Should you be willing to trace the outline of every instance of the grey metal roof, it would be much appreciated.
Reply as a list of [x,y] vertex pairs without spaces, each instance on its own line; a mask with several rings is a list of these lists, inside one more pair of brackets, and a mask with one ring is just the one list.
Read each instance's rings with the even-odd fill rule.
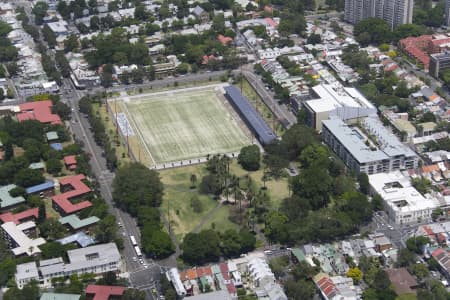
[[263,119],[259,113],[253,108],[249,102],[241,93],[235,86],[226,86],[225,90],[229,100],[233,105],[243,116],[246,120],[248,124],[251,128],[257,135],[259,139],[262,144],[268,144],[272,142],[276,137],[275,133],[272,130]]
[[364,119],[363,124],[367,131],[371,134],[375,135],[381,143],[380,149],[384,152],[391,157],[398,156],[402,155],[407,157],[416,156],[418,155],[408,147],[401,142],[394,134],[388,131],[388,130],[377,117],[369,117]]
[[336,118],[322,121],[323,125],[327,128],[352,155],[359,163],[365,163],[375,161],[384,160],[389,158],[385,153],[377,149],[373,151],[365,144],[365,140],[360,138],[355,130],[351,128],[341,120]]
[[194,13],[197,17],[201,15],[204,11],[204,9],[197,5],[193,10],[193,15]]

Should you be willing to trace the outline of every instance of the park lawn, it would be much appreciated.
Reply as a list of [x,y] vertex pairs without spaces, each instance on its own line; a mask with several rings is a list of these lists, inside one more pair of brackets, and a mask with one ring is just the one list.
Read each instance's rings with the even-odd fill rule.
[[[223,210],[229,211],[227,207],[222,207],[215,211],[218,202],[208,195],[200,195],[197,189],[190,189],[191,182],[190,181],[191,174],[196,174],[197,178],[197,187],[203,176],[207,174],[205,165],[193,165],[185,167],[169,169],[160,171],[160,175],[165,188],[164,191],[163,202],[161,206],[163,212],[166,216],[169,208],[171,225],[178,240],[181,241],[186,234],[195,230],[199,230],[210,227],[211,221],[225,228],[231,228],[233,225],[226,215],[224,220],[219,219],[224,216]],[[191,198],[196,195],[202,204],[203,211],[199,213],[194,212],[191,206]],[[209,220],[203,226],[199,227],[205,220]],[[215,212],[211,215],[209,214]]]
[[233,223],[229,220],[230,212],[230,207],[226,206],[222,206],[213,213],[204,223],[201,228],[201,230],[209,229],[213,229],[220,232],[223,232],[228,229],[232,229],[239,230],[239,226],[237,224]]
[[[282,177],[283,178],[276,179],[272,178],[266,182],[267,191],[269,192],[270,198],[274,207],[277,208],[279,207],[283,199],[289,197],[288,178]],[[258,170],[253,172],[249,172],[243,169],[237,162],[237,160],[233,160],[230,166],[230,172],[235,175],[241,177],[249,174],[250,176],[259,187],[263,187],[263,183],[262,179],[263,175],[263,166]]]

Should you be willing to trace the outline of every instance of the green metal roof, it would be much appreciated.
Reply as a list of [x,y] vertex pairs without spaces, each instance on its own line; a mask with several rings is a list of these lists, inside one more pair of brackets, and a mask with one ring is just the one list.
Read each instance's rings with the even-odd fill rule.
[[302,251],[298,248],[293,248],[291,251],[292,253],[298,261],[298,262],[305,261],[305,257]]
[[47,132],[46,135],[48,141],[58,140],[57,139],[59,138],[57,132],[55,131],[49,131],[51,132]]
[[99,217],[93,216],[80,220],[78,216],[74,214],[68,216],[60,218],[59,221],[62,225],[69,224],[74,230],[79,229],[96,223],[99,221]]
[[215,264],[216,265],[212,265],[211,268],[213,274],[221,273],[220,268],[219,266]]
[[72,294],[54,293],[43,293],[40,299],[41,300],[79,300],[81,296],[76,294]]
[[12,184],[11,184],[1,187],[0,188],[0,208],[3,208],[11,206],[25,202],[25,199],[21,196],[16,197],[12,197],[9,192],[13,189],[17,187],[16,185]]

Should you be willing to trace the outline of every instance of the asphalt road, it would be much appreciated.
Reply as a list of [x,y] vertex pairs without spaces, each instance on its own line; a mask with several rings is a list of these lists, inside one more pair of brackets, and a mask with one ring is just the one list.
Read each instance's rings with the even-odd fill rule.
[[[86,117],[79,112],[78,105],[80,98],[84,96],[84,93],[76,90],[71,81],[65,78],[62,89],[63,93],[62,99],[72,108],[72,119],[70,122],[70,128],[76,139],[82,141],[84,146],[84,150],[91,154],[91,167],[99,183],[99,189],[102,196],[108,205],[110,213],[114,215],[117,221],[121,223],[119,232],[122,236],[124,241],[123,260],[126,270],[130,276],[130,281],[133,286],[150,287],[150,279],[155,280],[159,278],[161,269],[159,265],[156,265],[154,261],[145,259],[144,266],[133,258],[136,254],[129,238],[130,235],[134,235],[140,246],[140,232],[134,219],[128,214],[116,208],[113,203],[111,186],[115,175],[106,168],[106,161],[102,156],[102,150],[94,141],[92,132],[89,130],[90,126]],[[152,298],[151,294],[147,293],[150,300]]]
[[266,105],[272,112],[280,121],[285,120],[289,123],[288,128],[297,123],[297,119],[295,115],[290,111],[286,105],[280,105],[274,97],[273,93],[266,90],[265,85],[259,76],[253,73],[253,65],[247,65],[242,67],[242,72],[243,74],[249,82],[256,90],[258,94]]

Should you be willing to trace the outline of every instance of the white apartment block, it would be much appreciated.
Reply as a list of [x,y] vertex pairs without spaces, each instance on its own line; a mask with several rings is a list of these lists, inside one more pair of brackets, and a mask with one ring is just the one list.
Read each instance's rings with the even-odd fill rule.
[[[80,274],[90,273],[99,274],[111,271],[116,272],[120,271],[121,265],[121,256],[115,243],[109,243],[105,244],[101,244],[89,247],[66,251],[70,262],[70,263],[65,264],[61,258],[59,258],[41,261],[38,270],[38,277],[34,276],[36,274],[34,271],[30,273],[35,277],[32,278],[38,281],[42,287],[51,287],[52,283],[50,279],[58,277],[67,277],[73,274],[82,275]],[[22,272],[28,266],[27,264],[17,265],[16,281],[20,280],[25,284],[29,280],[26,273]]]
[[431,221],[431,215],[433,210],[440,206],[439,201],[430,195],[423,196],[411,185],[410,178],[403,175],[399,171],[388,173],[382,173],[369,175],[369,181],[372,191],[373,192],[379,194],[383,199],[385,211],[387,212],[389,219],[397,224],[404,224],[427,221]]
[[386,172],[391,172],[397,170],[414,169],[418,167],[419,158],[417,154],[405,145],[400,142],[398,138],[388,131],[377,117],[367,117],[359,120],[359,126],[351,126],[345,123],[340,118],[334,118],[322,121],[322,136],[325,143],[342,159],[346,166],[357,174],[361,173],[372,174]]
[[17,225],[13,222],[7,222],[1,225],[3,238],[15,256],[19,256],[23,254],[27,254],[28,256],[35,255],[41,253],[39,246],[47,242],[42,238],[32,239],[27,234],[35,229],[36,225],[33,221],[29,221]]
[[400,25],[412,23],[412,19],[414,2],[413,0],[345,0],[345,9],[344,20],[350,23],[355,24],[365,19],[372,17],[380,18],[386,21],[392,29]]
[[19,289],[21,289],[28,283],[34,280],[38,282],[39,278],[38,269],[35,261],[27,263],[17,265],[16,269],[15,278],[16,283]]

